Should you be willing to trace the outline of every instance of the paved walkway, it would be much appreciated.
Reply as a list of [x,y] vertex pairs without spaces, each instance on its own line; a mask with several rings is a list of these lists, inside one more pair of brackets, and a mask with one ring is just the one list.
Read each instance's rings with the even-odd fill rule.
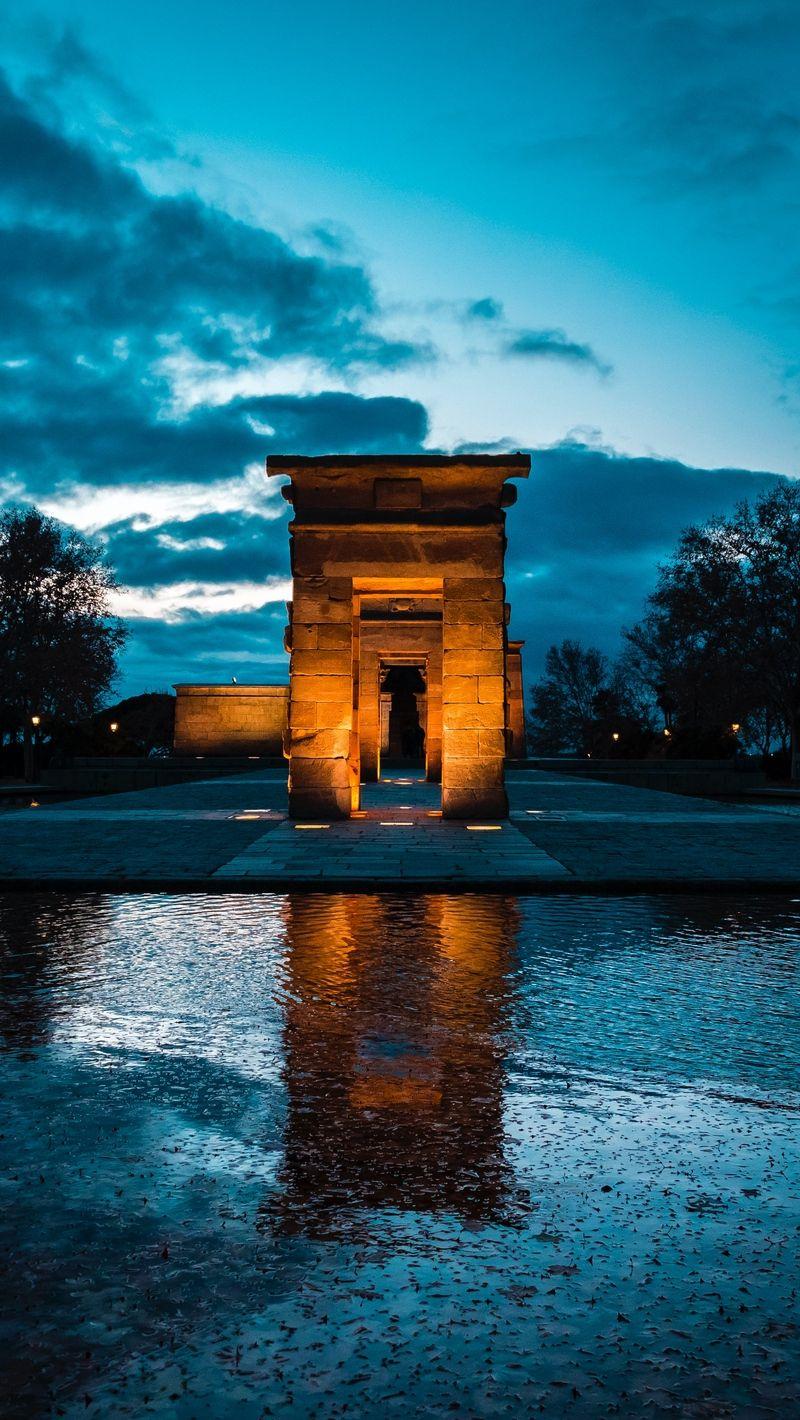
[[503,825],[447,823],[437,813],[438,789],[408,778],[365,788],[362,815],[344,823],[297,826],[286,819],[286,785],[283,771],[263,770],[228,778],[7,811],[0,816],[0,887],[87,887],[280,890],[301,884],[322,889],[440,888],[521,891],[562,890],[662,890],[670,887],[800,890],[800,816],[795,805],[731,805],[531,770],[512,770],[508,776],[511,816]]

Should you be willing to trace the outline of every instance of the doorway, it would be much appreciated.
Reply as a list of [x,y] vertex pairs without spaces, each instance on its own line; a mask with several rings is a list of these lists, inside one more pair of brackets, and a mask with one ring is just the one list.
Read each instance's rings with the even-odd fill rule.
[[425,663],[411,664],[407,662],[402,664],[380,662],[380,707],[379,778],[384,779],[399,772],[422,778],[426,768],[427,695],[427,677]]

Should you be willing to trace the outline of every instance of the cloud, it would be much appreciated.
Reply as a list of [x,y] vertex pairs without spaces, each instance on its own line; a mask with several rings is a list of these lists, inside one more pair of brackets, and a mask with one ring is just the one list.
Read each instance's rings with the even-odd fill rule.
[[131,634],[125,661],[125,686],[134,692],[144,689],[166,689],[179,682],[228,682],[233,674],[242,683],[286,683],[288,679],[288,660],[282,648],[283,629],[286,623],[286,608],[282,600],[251,611],[189,612],[167,623],[160,616],[132,620],[129,624]]
[[85,380],[76,375],[50,409],[46,423],[30,420],[31,398],[15,396],[10,387],[24,383],[26,397],[34,377],[25,370],[26,379],[13,380],[17,372],[0,372],[0,396],[5,389],[7,415],[0,423],[8,473],[21,474],[30,493],[49,491],[72,479],[84,484],[162,484],[175,480],[212,481],[239,471],[271,450],[315,454],[339,450],[369,452],[389,448],[400,453],[418,450],[427,430],[427,413],[418,402],[390,396],[367,398],[345,393],[239,399],[212,409],[198,408],[182,419],[161,418],[140,391],[96,381],[90,371]]
[[[508,515],[507,588],[512,607],[511,633],[526,639],[526,682],[536,677],[548,645],[570,635],[615,654],[623,627],[637,621],[647,594],[686,524],[707,519],[781,481],[777,474],[736,469],[703,470],[674,460],[629,457],[597,444],[568,441],[532,452],[531,479],[518,483],[519,499]],[[233,510],[145,523],[134,517],[106,527],[102,534],[110,558],[133,588],[156,588],[156,599],[137,601],[128,660],[129,681],[137,687],[180,679],[286,679],[287,663],[281,647],[285,616],[282,604],[288,573],[287,511],[275,520]],[[485,452],[506,451],[514,442],[505,439]],[[265,605],[252,609],[262,595]]]
[[[337,384],[367,370],[388,370],[432,357],[429,349],[382,334],[380,306],[365,267],[332,255],[303,255],[276,233],[234,217],[190,192],[159,194],[151,192],[115,148],[67,130],[42,78],[14,88],[0,72],[0,161],[5,175],[0,205],[0,422],[1,474],[35,493],[59,485],[166,481],[228,477],[275,446],[311,453],[341,449],[418,448],[427,430],[426,412],[417,402],[400,398],[380,400],[323,388],[326,377]],[[316,373],[314,391],[233,398],[211,409],[201,404],[182,417],[176,411],[171,375],[181,355],[200,382],[203,371],[272,373],[284,361],[299,360]],[[53,59],[50,69],[63,75],[92,71],[86,52],[72,45]]]
[[[617,175],[633,179],[653,197],[683,197],[720,208],[730,222],[732,208],[750,208],[755,190],[763,201],[770,195],[794,206],[800,142],[800,107],[796,79],[796,57],[800,43],[800,11],[793,0],[697,0],[691,4],[670,0],[580,0],[576,7],[575,39],[595,57],[589,84],[593,109],[572,132],[566,127],[546,139],[520,144],[519,154],[534,160],[550,157],[595,160]],[[762,223],[764,212],[752,213]]]
[[491,297],[485,297],[469,303],[463,317],[468,320],[491,321],[500,321],[503,317],[503,308],[502,303]]
[[[463,325],[482,326],[490,332],[493,343],[491,347],[471,351],[473,357],[499,353],[503,357],[516,357],[534,360],[554,360],[578,366],[590,367],[603,376],[611,375],[613,367],[599,357],[589,344],[571,339],[561,328],[517,328],[506,321],[503,304],[494,297],[487,296],[468,302],[438,302],[439,308],[448,308]],[[431,310],[438,304],[432,303]]]
[[613,367],[600,359],[590,345],[571,340],[562,329],[524,329],[508,335],[502,350],[508,356],[535,359],[555,360],[574,365],[594,368],[599,374],[606,376],[611,373]]
[[[357,383],[365,373],[407,368],[433,357],[427,342],[390,338],[368,270],[332,229],[317,228],[312,251],[166,182],[152,191],[134,165],[165,157],[174,180],[174,147],[79,44],[65,40],[38,74],[13,82],[0,75],[0,415],[0,484],[98,532],[126,590],[133,636],[126,657],[127,686],[134,689],[192,679],[284,680],[288,666],[281,648],[287,568],[286,508],[262,477],[265,453],[418,452],[428,436],[427,413],[416,399],[361,396]],[[705,471],[658,459],[633,459],[573,440],[534,454],[534,471],[509,519],[508,579],[516,633],[527,637],[529,675],[549,642],[574,634],[613,650],[620,626],[635,619],[658,566],[687,522],[726,508],[774,479],[740,470]],[[589,345],[556,328],[514,328],[496,298],[449,303],[449,319],[509,358],[556,360],[605,375],[610,368]],[[776,143],[794,144],[790,121],[772,133]],[[644,23],[635,5],[628,16],[631,35]]]
[[655,583],[659,564],[668,558],[684,527],[733,509],[744,497],[750,500],[782,479],[776,474],[735,469],[704,470],[672,460],[651,457],[631,458],[608,449],[570,442],[532,452],[531,478],[519,484],[518,504],[508,512],[507,586],[512,607],[511,633],[526,639],[526,681],[539,673],[547,647],[569,635],[612,654],[619,648],[620,628],[633,624],[641,615],[644,599]]
[[134,588],[161,587],[190,582],[230,584],[247,581],[266,584],[270,579],[289,577],[287,505],[282,503],[286,511],[279,521],[272,522],[257,514],[240,511],[206,513],[184,521],[174,519],[143,526],[140,518],[131,517],[104,527],[99,535],[108,559],[122,584]]
[[[69,32],[52,43],[40,69],[14,80],[0,70],[0,162],[5,176],[0,202],[0,488],[16,499],[36,498],[49,510],[98,534],[123,586],[120,600],[134,633],[126,657],[126,678],[136,686],[170,681],[182,668],[213,679],[231,660],[255,666],[261,679],[285,670],[281,644],[288,573],[287,507],[263,475],[264,456],[270,452],[418,452],[428,434],[427,412],[418,401],[397,396],[363,396],[353,389],[361,375],[431,360],[431,347],[385,335],[380,304],[366,267],[333,238],[300,248],[256,222],[241,219],[188,190],[173,190],[176,151],[140,106]],[[135,163],[156,164],[167,161],[155,192],[143,180]]]

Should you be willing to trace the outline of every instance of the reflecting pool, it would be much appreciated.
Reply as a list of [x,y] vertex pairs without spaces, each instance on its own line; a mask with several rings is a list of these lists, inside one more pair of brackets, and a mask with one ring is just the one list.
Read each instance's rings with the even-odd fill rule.
[[416,896],[12,894],[0,900],[0,1034],[2,1038],[2,1332],[7,1414],[213,1417],[410,1415],[755,1416],[797,1412],[800,1395],[798,1143],[800,1139],[800,903],[777,898]]

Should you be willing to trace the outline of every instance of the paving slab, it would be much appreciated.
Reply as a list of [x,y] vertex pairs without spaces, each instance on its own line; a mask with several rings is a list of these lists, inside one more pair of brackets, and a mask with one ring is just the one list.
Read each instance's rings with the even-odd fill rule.
[[800,815],[794,805],[722,803],[534,770],[508,771],[510,818],[503,824],[449,822],[441,819],[439,787],[404,776],[364,787],[360,816],[314,828],[294,824],[286,817],[286,776],[282,770],[267,769],[211,780],[4,811],[0,816],[0,887],[116,886],[132,890],[178,889],[273,890],[304,884],[316,890],[452,889],[491,891],[644,891],[686,888],[800,891]]

